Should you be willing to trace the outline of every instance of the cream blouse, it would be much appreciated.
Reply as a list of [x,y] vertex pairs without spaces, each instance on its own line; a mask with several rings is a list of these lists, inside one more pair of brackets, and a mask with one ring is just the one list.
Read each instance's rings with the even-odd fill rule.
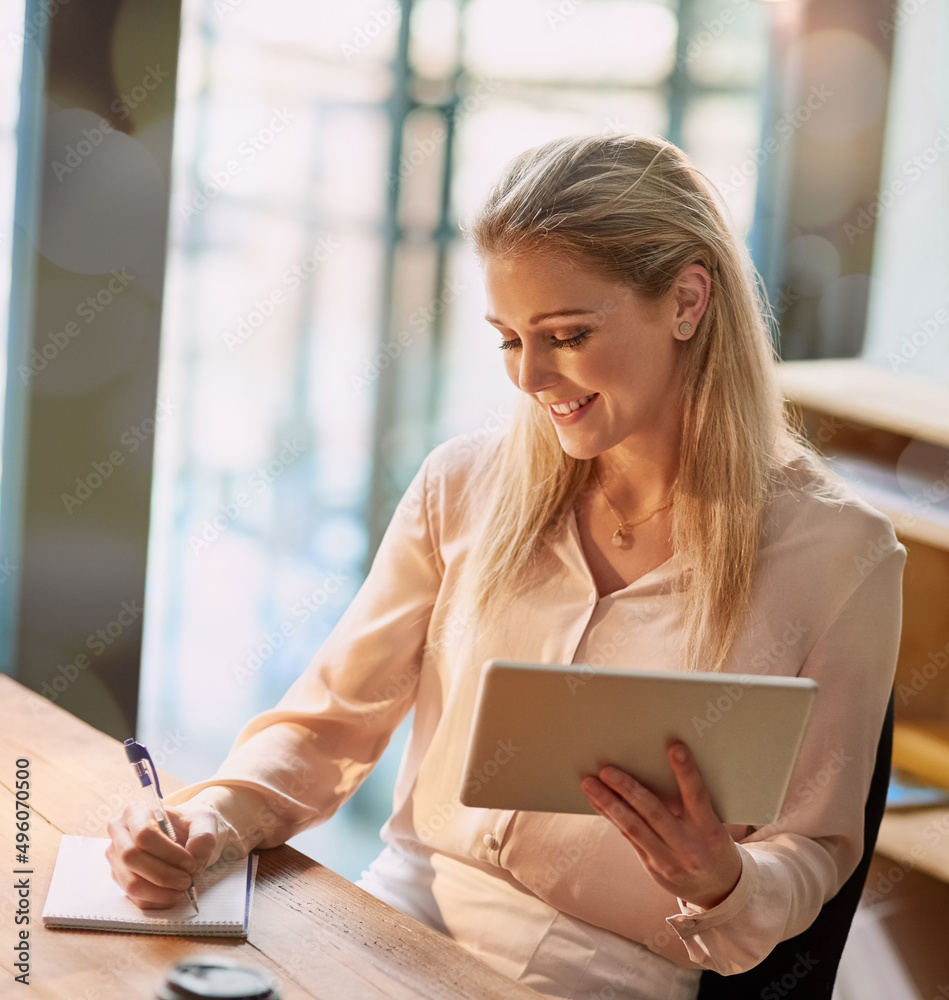
[[[906,554],[886,517],[840,484],[832,501],[806,493],[806,473],[787,467],[785,488],[772,503],[759,553],[752,609],[726,668],[732,672],[814,677],[820,690],[780,820],[741,840],[742,873],[734,891],[708,911],[683,902],[654,883],[621,833],[603,817],[491,810],[461,806],[458,793],[480,667],[489,658],[672,671],[681,669],[682,597],[690,576],[679,554],[619,591],[599,598],[572,516],[552,544],[561,573],[552,573],[526,597],[511,604],[492,628],[479,630],[454,610],[452,597],[474,530],[462,495],[479,449],[493,445],[462,436],[439,446],[428,456],[395,513],[366,581],[310,664],[277,705],[248,722],[222,766],[210,780],[188,786],[168,798],[175,805],[206,789],[240,837],[242,850],[274,846],[332,815],[368,775],[398,724],[414,706],[416,716],[397,779],[392,814],[381,834],[393,850],[469,860],[521,885],[557,910],[642,944],[679,966],[735,973],[756,965],[778,942],[803,931],[853,871],[862,853],[863,813],[885,708],[894,677],[901,620],[901,576]],[[236,798],[237,787],[257,794]]]

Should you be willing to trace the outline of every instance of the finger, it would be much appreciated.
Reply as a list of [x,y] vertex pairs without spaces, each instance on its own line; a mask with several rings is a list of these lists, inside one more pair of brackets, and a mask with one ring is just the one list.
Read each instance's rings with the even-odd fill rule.
[[677,837],[678,819],[660,798],[626,772],[613,766],[608,766],[600,771],[600,780],[623,800],[628,803],[661,839],[670,842]]
[[153,909],[158,910],[171,908],[181,903],[184,897],[181,891],[164,888],[136,875],[132,875],[126,878],[119,878],[114,870],[111,877],[127,896],[139,909],[148,910]]
[[[195,866],[193,857],[181,843],[177,843],[166,835],[159,827],[156,809],[144,803],[136,803],[126,809],[123,817],[131,839],[138,848],[150,855],[165,862],[172,867],[192,872]],[[182,840],[185,833],[172,810],[168,811],[175,832]]]
[[180,903],[183,897],[181,890],[160,886],[130,870],[125,860],[126,856],[123,850],[113,843],[107,848],[106,855],[110,863],[112,879],[136,906],[142,909],[164,909]]
[[184,845],[188,838],[188,833],[189,823],[179,813],[175,808],[169,806],[165,806],[165,811],[170,821],[175,834],[177,844]]
[[[188,888],[191,878],[187,869],[149,853],[139,842],[143,837],[136,838],[125,821],[112,821],[108,828],[111,839],[106,854],[117,882],[131,897],[164,903],[175,895],[175,890],[180,891]],[[140,891],[142,887],[137,880],[142,880],[166,891],[157,893]],[[193,858],[179,847],[187,860],[189,869],[194,867]]]
[[640,853],[643,860],[647,861],[646,854],[654,857],[665,856],[669,853],[666,845],[649,824],[629,802],[597,778],[587,777],[581,784],[581,788],[587,795],[592,805],[601,815],[610,820]]
[[173,865],[142,850],[135,842],[124,827],[110,829],[112,841],[107,850],[107,856],[120,884],[126,885],[134,878],[141,878],[156,885],[173,890],[186,890],[192,881],[190,875],[186,870]]
[[714,810],[706,785],[693,755],[687,745],[678,741],[671,744],[668,750],[669,759],[677,780],[684,809],[693,819],[705,825],[720,825],[720,821]]
[[194,859],[196,873],[203,871],[217,860],[220,855],[224,845],[219,826],[214,815],[205,810],[193,817],[187,827],[187,839],[184,846]]

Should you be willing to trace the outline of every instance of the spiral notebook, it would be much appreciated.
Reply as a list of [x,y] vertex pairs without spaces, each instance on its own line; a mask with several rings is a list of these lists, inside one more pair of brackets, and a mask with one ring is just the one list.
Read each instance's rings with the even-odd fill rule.
[[194,879],[200,912],[196,913],[182,893],[182,903],[165,910],[142,911],[127,898],[113,879],[105,853],[109,839],[65,835],[62,839],[42,916],[43,924],[48,927],[181,935],[246,936],[248,928],[258,859],[255,854],[233,861],[220,860]]

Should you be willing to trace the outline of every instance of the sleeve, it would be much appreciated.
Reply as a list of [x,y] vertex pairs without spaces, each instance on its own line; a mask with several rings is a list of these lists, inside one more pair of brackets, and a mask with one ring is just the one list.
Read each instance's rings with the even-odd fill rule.
[[680,913],[666,918],[687,948],[690,959],[699,966],[727,975],[747,970],[762,961],[779,942],[799,934],[813,922],[824,902],[832,898],[857,866],[863,852],[864,810],[886,706],[894,678],[901,623],[901,579],[906,550],[898,545],[869,571],[812,647],[799,674],[817,680],[819,692],[804,746],[792,776],[781,815],[772,825],[754,831],[739,844],[743,867],[736,887],[724,901],[707,911],[679,899]]
[[240,732],[226,760],[210,779],[181,788],[165,801],[176,806],[198,795],[221,814],[245,853],[256,847],[275,847],[306,828],[328,819],[356,790],[382,754],[392,734],[414,702],[430,617],[441,583],[443,568],[433,537],[428,509],[429,455],[406,492],[384,536],[364,584],[303,674],[297,679],[275,707],[256,716]]

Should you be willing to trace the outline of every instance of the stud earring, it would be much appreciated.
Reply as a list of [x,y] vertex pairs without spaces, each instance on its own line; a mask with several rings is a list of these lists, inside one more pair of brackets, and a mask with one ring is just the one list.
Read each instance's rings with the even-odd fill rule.
[[692,327],[690,323],[686,322],[682,322],[678,328],[679,332],[683,338],[690,336],[692,332]]

